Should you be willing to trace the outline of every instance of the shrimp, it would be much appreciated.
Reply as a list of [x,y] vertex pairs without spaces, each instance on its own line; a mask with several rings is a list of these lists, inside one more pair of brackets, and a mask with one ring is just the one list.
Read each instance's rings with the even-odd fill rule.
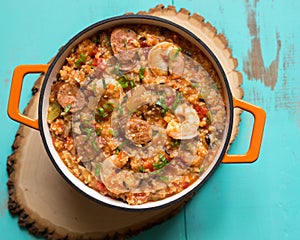
[[193,138],[198,135],[198,129],[200,122],[197,112],[195,111],[193,107],[185,103],[183,103],[176,108],[174,112],[177,118],[178,119],[173,119],[168,123],[166,131],[167,135],[175,139],[189,139]]
[[162,76],[167,76],[170,74],[182,76],[182,75],[184,71],[185,63],[183,54],[181,53],[181,49],[172,43],[166,42],[161,42],[153,47],[149,52],[148,59],[148,63],[150,68],[155,75]]

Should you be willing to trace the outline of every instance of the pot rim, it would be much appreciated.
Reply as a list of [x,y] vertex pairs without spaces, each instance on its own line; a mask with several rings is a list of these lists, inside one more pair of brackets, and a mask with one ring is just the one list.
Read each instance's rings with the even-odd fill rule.
[[[92,200],[103,205],[116,209],[132,211],[151,210],[164,208],[177,203],[189,197],[197,191],[198,191],[214,172],[221,162],[227,150],[232,132],[233,120],[233,100],[232,95],[226,75],[218,59],[210,49],[202,40],[189,30],[178,24],[169,20],[159,17],[147,15],[134,14],[132,15],[122,15],[108,18],[97,22],[87,27],[78,33],[67,42],[59,51],[51,63],[46,74],[41,88],[38,109],[38,120],[41,137],[46,151],[51,161],[57,170],[70,185],[82,194]],[[101,25],[109,23],[113,21],[127,20],[128,19],[133,19],[150,20],[159,23],[163,23],[164,27],[168,25],[176,28],[188,35],[201,45],[205,50],[205,55],[209,55],[213,60],[216,69],[219,70],[220,80],[224,83],[225,87],[223,91],[228,101],[226,108],[228,118],[227,127],[224,133],[226,137],[224,141],[222,150],[221,150],[217,160],[209,170],[203,179],[195,186],[192,185],[186,189],[192,188],[180,196],[170,201],[168,201],[172,196],[166,198],[155,202],[163,203],[151,207],[151,202],[145,204],[137,205],[118,206],[117,204],[108,203],[94,197],[89,194],[75,184],[60,167],[52,154],[48,144],[44,129],[44,122],[47,121],[44,117],[43,113],[44,103],[43,105],[45,91],[50,75],[58,61],[62,56],[76,40],[92,30],[100,26]],[[174,196],[179,195],[187,189],[173,195]],[[74,174],[68,172],[72,175]]]

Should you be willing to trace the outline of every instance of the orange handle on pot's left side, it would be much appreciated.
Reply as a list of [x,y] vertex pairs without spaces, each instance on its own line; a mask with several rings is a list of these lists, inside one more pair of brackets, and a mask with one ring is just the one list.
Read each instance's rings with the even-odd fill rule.
[[39,129],[38,122],[38,120],[30,118],[22,114],[19,110],[20,97],[21,95],[23,80],[25,75],[31,73],[46,73],[48,69],[49,65],[47,64],[42,64],[40,65],[20,65],[16,67],[13,74],[10,92],[8,106],[8,114],[10,118],[16,121],[24,124],[30,127],[35,129]]
[[265,123],[266,118],[266,114],[264,110],[263,109],[248,103],[242,100],[234,98],[233,101],[234,107],[240,108],[249,112],[254,116],[254,122],[251,139],[250,142],[250,146],[248,151],[246,154],[238,155],[230,155],[226,153],[222,161],[222,163],[251,163],[257,160],[260,150]]

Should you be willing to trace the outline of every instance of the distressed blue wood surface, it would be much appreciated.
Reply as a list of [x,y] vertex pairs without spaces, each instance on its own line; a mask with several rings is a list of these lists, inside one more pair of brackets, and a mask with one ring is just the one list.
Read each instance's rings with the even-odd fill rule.
[[[4,1],[0,0],[1,49],[0,84],[0,104],[2,108],[0,115],[1,149],[0,154],[0,239],[36,239],[18,227],[17,219],[10,216],[7,209],[7,187],[6,158],[11,152],[11,147],[18,124],[10,120],[6,114],[7,102],[11,76],[15,66],[26,63],[46,63],[66,41],[83,28],[99,20],[126,12],[135,12],[153,7],[160,3],[167,5],[175,5],[178,10],[182,7],[200,14],[226,36],[233,53],[239,63],[238,69],[244,76],[243,86],[245,93],[244,99],[265,109],[267,113],[266,127],[260,157],[256,163],[248,165],[221,165],[210,179],[179,215],[164,223],[138,235],[133,239],[181,239],[185,240],[256,239],[286,239],[295,240],[300,238],[300,169],[300,84],[299,80],[300,72],[300,22],[298,18],[300,2],[295,0],[252,1],[244,0],[203,0],[143,1],[139,0],[65,1]],[[230,149],[230,153],[240,153],[246,151],[252,122],[250,115],[244,114],[239,136]],[[28,77],[23,90],[22,106],[25,106],[30,96],[30,89],[34,81]]]

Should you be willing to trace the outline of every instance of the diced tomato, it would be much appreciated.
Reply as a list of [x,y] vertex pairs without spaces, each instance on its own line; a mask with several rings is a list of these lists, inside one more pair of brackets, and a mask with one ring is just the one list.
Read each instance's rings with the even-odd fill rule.
[[155,170],[154,169],[152,162],[148,161],[149,162],[145,162],[143,166],[145,169],[149,169],[151,172]]
[[149,196],[145,193],[136,193],[133,195],[135,199],[135,202],[139,204],[144,203],[147,201],[148,197]]
[[96,67],[97,65],[97,59],[95,57],[92,61],[92,65]]
[[97,67],[98,66],[102,63],[103,59],[101,58],[96,59],[98,58],[94,58],[92,62],[92,65]]
[[193,105],[193,106],[197,113],[200,119],[204,117],[207,117],[208,111],[209,110],[205,107],[198,105]]
[[92,61],[92,65],[96,67],[97,67],[98,70],[103,71],[105,68],[105,64],[103,62],[103,58],[94,58]]
[[143,47],[147,47],[148,46],[146,41],[140,41],[140,46]]
[[125,151],[121,150],[118,157],[121,159],[126,157],[127,155]]
[[102,182],[98,181],[97,180],[96,188],[99,192],[104,193],[107,191],[106,187],[105,186]]
[[108,90],[113,91],[115,90],[115,85],[111,84],[108,84],[107,87]]
[[146,195],[146,193],[134,193],[134,196],[137,197],[142,197]]
[[98,50],[96,47],[91,53],[90,56],[93,57],[97,54]]
[[183,182],[181,185],[183,189],[187,188],[189,185],[189,183],[187,182]]

